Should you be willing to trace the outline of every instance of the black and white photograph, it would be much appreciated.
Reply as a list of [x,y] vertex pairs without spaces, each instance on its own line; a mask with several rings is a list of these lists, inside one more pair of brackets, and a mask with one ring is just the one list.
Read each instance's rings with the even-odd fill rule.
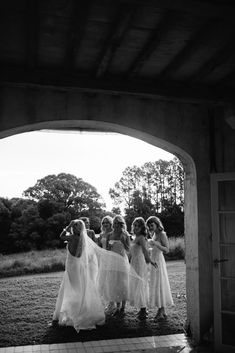
[[235,19],[235,1],[228,0],[0,0],[0,320],[0,353],[45,352],[51,353],[234,353],[235,349]]

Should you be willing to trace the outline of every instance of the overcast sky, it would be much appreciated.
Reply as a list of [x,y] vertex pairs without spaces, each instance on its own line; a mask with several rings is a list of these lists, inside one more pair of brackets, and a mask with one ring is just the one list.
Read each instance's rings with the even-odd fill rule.
[[32,185],[33,187],[38,180],[50,174],[58,174],[62,172],[69,173],[74,175],[93,185],[101,195],[106,203],[107,209],[111,210],[112,205],[108,192],[120,178],[123,172],[126,167],[135,165],[140,166],[148,161],[155,161],[159,159],[171,160],[173,155],[163,150],[137,139],[124,135],[109,133],[103,133],[43,131],[35,131],[20,134],[2,139],[0,139],[0,160],[1,164],[0,175],[0,196],[9,198],[22,196],[22,192]]

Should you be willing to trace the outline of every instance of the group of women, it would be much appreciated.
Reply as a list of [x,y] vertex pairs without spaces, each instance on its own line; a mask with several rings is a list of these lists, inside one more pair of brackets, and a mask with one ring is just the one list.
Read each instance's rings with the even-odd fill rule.
[[170,288],[165,260],[163,254],[169,251],[168,239],[160,219],[154,216],[149,217],[146,222],[142,217],[135,218],[132,224],[132,231],[130,235],[127,231],[126,224],[122,216],[118,215],[113,218],[106,215],[101,222],[101,232],[96,239],[92,239],[83,219],[73,220],[62,232],[60,237],[67,241],[67,255],[65,273],[60,288],[53,317],[53,324],[73,326],[78,332],[82,329],[92,329],[105,323],[105,315],[112,315],[116,317],[124,317],[126,308],[126,302],[139,309],[138,316],[141,320],[148,316],[147,308],[158,308],[155,320],[161,320],[166,318],[166,305],[173,305],[173,301]]

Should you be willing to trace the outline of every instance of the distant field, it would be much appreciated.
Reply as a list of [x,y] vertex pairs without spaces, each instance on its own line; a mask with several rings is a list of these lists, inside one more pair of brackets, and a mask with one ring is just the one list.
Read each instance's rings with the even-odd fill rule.
[[26,274],[45,273],[59,271],[63,271],[64,269],[66,254],[66,249],[56,249],[54,250],[32,251],[28,252],[8,255],[0,255],[0,278],[4,277],[22,275]]
[[[63,271],[65,266],[66,250],[64,249],[57,249],[53,250],[33,251],[23,253],[7,255],[0,255],[0,278],[27,274],[44,273],[59,271]],[[169,242],[170,251],[166,258],[175,260],[184,258],[184,238],[170,238]]]

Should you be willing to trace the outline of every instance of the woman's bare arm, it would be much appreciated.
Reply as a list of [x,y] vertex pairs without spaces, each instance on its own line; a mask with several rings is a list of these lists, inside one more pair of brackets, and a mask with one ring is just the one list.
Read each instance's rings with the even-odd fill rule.
[[129,234],[125,231],[125,233],[124,231],[121,237],[123,238],[120,238],[124,240],[122,241],[125,249],[128,253],[130,249],[130,238]]
[[168,238],[165,232],[161,232],[160,235],[161,242],[160,240],[160,242],[155,240],[153,240],[154,245],[158,247],[163,253],[167,254],[169,251],[169,243]]
[[73,234],[72,233],[72,228],[74,224],[74,223],[72,220],[69,225],[62,230],[62,233],[61,231],[59,238],[65,241],[66,241],[70,240]]
[[147,248],[147,244],[145,238],[141,236],[139,240],[139,243],[142,248],[143,254],[144,254],[145,260],[147,263],[151,263],[154,267],[157,267],[157,263],[152,261],[149,255],[148,249]]

